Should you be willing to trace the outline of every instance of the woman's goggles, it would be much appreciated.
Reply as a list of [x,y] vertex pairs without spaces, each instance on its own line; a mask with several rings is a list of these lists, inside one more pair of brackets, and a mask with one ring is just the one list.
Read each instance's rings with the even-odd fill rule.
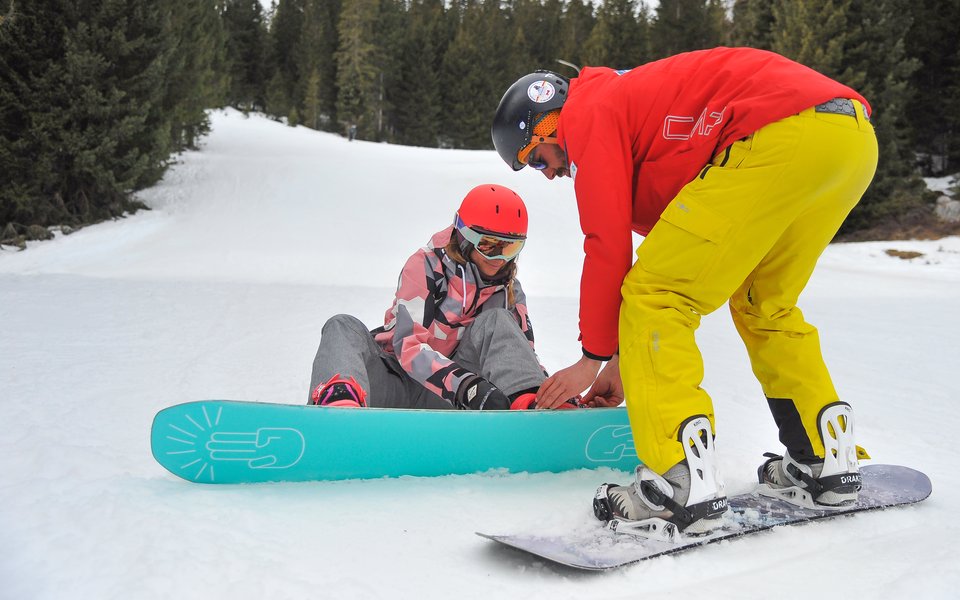
[[456,224],[458,230],[463,237],[474,246],[479,253],[489,259],[496,259],[511,260],[517,257],[525,244],[525,239],[513,237],[508,237],[476,230],[466,226],[458,216]]

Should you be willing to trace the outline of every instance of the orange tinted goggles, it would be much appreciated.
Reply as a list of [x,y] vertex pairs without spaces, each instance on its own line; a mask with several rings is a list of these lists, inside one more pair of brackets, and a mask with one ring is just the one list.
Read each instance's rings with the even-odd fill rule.
[[463,237],[474,246],[479,253],[489,259],[498,259],[511,260],[517,257],[525,243],[525,239],[511,238],[474,230],[467,226],[458,217],[457,222],[457,228]]

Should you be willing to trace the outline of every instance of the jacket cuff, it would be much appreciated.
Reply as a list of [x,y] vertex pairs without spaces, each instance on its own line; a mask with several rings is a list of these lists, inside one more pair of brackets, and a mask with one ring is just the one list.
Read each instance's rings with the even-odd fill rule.
[[606,356],[596,355],[591,353],[584,348],[582,348],[583,355],[590,359],[605,362],[609,361],[613,356]]

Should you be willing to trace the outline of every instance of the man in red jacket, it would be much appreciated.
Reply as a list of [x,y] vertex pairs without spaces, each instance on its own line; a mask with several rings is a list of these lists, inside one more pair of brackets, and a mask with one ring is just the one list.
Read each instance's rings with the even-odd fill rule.
[[[593,504],[597,517],[642,536],[708,533],[718,525],[726,503],[712,448],[715,428],[712,401],[702,387],[703,363],[693,335],[702,318],[727,301],[787,450],[760,467],[761,492],[822,508],[856,501],[859,478],[851,406],[840,401],[823,361],[816,329],[806,322],[796,303],[820,255],[871,182],[876,166],[877,146],[867,101],[856,91],[775,53],[746,48],[719,48],[678,55],[625,71],[585,67],[573,81],[543,70],[520,78],[503,96],[491,132],[497,152],[515,171],[530,165],[548,178],[573,178],[586,252],[581,282],[580,326],[583,358],[547,379],[538,393],[538,406],[550,407],[590,387],[586,397],[625,397],[641,466],[633,485],[601,487]],[[633,262],[632,231],[645,236]]]

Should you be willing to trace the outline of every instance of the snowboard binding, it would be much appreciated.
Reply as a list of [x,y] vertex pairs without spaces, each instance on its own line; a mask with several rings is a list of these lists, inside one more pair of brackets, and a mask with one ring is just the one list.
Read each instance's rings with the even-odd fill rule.
[[635,482],[629,486],[602,485],[596,492],[593,502],[594,513],[611,530],[657,541],[675,543],[682,541],[684,535],[697,536],[709,534],[721,526],[723,514],[727,511],[727,499],[723,494],[723,485],[719,478],[714,460],[713,437],[709,420],[702,415],[687,420],[681,427],[679,441],[683,444],[686,458],[661,476],[643,464],[637,468]]
[[802,463],[793,458],[787,450],[782,456],[770,452],[763,455],[768,459],[758,468],[759,495],[780,499],[800,507],[815,510],[835,510],[855,504],[862,485],[858,461],[859,457],[869,458],[867,453],[854,444],[852,409],[847,403],[838,402],[824,408],[819,419],[819,428],[825,451],[824,459],[818,462]]
[[338,373],[326,382],[318,385],[311,394],[311,404],[316,406],[331,407],[362,408],[367,406],[365,391],[353,377],[343,377]]

